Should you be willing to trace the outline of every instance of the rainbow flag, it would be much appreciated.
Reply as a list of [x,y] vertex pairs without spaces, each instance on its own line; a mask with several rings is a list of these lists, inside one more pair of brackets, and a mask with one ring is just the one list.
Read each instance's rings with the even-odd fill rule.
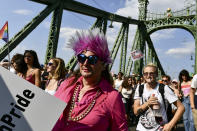
[[8,21],[7,21],[0,31],[0,39],[2,39],[6,42],[8,42],[9,38],[8,33]]

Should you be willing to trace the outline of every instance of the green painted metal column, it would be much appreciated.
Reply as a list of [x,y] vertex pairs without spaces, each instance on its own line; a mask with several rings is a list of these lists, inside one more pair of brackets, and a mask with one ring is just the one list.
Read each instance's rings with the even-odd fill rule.
[[[145,31],[146,33],[146,26],[144,24],[145,19],[146,21],[147,13],[147,6],[149,2],[147,1],[149,0],[138,0],[139,4],[139,15],[138,19],[142,22],[138,25],[139,34],[139,38],[137,44],[138,44],[138,48],[135,49],[139,49],[142,53],[144,53],[145,37],[144,35],[143,37],[144,33]],[[135,73],[140,74],[138,75],[142,75],[142,70],[144,65],[142,64],[144,64],[143,61],[144,61],[143,58],[137,61],[135,61],[134,65],[134,69]]]
[[56,4],[50,5],[48,6],[35,17],[33,18],[31,22],[30,22],[21,30],[12,38],[10,40],[7,45],[6,43],[0,50],[0,61],[6,57],[8,53],[7,51],[8,49],[8,44],[9,46],[10,53],[17,45],[19,45],[21,41],[27,37],[27,35],[31,33],[45,18],[58,6],[59,2],[54,3]]
[[[143,54],[144,54],[145,45],[145,41],[146,37],[145,39],[146,34],[145,36],[146,28],[144,24],[140,25],[143,26],[139,28],[140,33],[139,31],[140,34],[140,44],[139,42],[140,46],[140,49]],[[142,72],[144,65],[144,58],[142,58],[138,61],[140,61],[139,66],[138,74],[141,75],[142,75],[143,72]]]
[[123,38],[124,37],[122,37],[125,31],[124,25],[122,24],[121,28],[117,37],[115,41],[115,43],[111,51],[111,56],[112,62],[109,66],[109,70],[111,70],[112,67],[115,60],[116,56],[118,52],[118,50],[120,46],[121,42]]
[[126,26],[125,38],[124,45],[124,53],[123,66],[122,64],[123,68],[123,72],[125,75],[126,72],[126,68],[125,70],[126,64],[127,51],[128,41],[129,28],[129,24],[124,25]]
[[102,30],[105,35],[107,31],[107,19],[103,19],[103,23]]
[[128,31],[129,27],[128,24],[124,23],[126,24],[123,24],[124,28],[124,32],[123,30],[121,45],[122,43],[121,48],[120,63],[119,68],[119,72],[123,72],[121,73],[125,74],[125,67],[126,63],[125,65],[126,61],[127,50],[128,38]]
[[[123,57],[124,57],[124,45],[126,45],[124,44],[125,43],[124,35],[125,35],[125,31],[124,34],[122,34],[122,38],[120,42],[121,45],[120,63],[119,63],[119,72],[122,72],[124,74],[124,70],[122,69],[122,65],[123,65]],[[124,25],[123,25],[124,26]],[[125,27],[124,28],[125,28]],[[118,48],[119,49],[119,48]],[[118,51],[117,52],[118,52]]]
[[58,44],[59,35],[61,24],[62,19],[63,9],[62,7],[63,3],[60,3],[58,7],[57,7],[53,13],[51,24],[50,31],[49,35],[47,48],[46,53],[45,60],[45,64],[49,62],[48,61],[50,60],[50,58],[56,57],[57,48]]
[[[127,63],[126,73],[128,77],[129,76],[132,70],[133,64],[134,63],[132,59],[131,60],[131,56],[130,55]],[[137,42],[139,38],[139,31],[137,28],[135,35],[134,40],[132,44],[131,52],[130,53],[136,49],[137,47]]]
[[148,46],[148,63],[151,63],[152,62],[152,58],[151,60],[152,56],[152,54],[151,56],[152,52],[151,50]]

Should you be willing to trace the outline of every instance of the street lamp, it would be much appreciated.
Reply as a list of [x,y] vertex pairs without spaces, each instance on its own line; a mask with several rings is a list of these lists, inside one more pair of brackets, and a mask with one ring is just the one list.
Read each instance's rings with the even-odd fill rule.
[[113,24],[112,26],[113,21],[111,21],[111,25],[110,23],[109,28],[113,28]]
[[109,28],[113,28],[113,25],[112,24],[115,17],[115,15],[113,13],[112,16],[111,14],[109,18],[111,21],[111,25],[110,23]]

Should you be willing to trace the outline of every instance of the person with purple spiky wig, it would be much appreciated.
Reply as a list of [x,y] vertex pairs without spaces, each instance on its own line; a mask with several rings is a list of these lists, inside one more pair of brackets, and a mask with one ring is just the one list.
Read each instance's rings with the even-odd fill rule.
[[118,92],[112,86],[113,80],[110,74],[108,66],[112,61],[110,57],[110,53],[107,42],[106,37],[97,29],[92,30],[77,32],[75,36],[71,38],[69,45],[74,51],[78,61],[79,65],[79,70],[74,72],[71,76],[62,83],[59,88],[55,95],[58,98],[62,100],[67,103],[67,106],[53,128],[53,131],[128,131],[128,128],[125,116],[125,111],[124,106],[122,102],[121,97]]

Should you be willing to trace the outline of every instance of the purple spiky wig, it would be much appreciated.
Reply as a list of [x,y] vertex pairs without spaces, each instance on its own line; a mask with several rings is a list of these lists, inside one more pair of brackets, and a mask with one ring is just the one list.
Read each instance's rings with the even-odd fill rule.
[[110,64],[112,61],[110,56],[110,52],[108,48],[108,45],[107,40],[104,34],[100,32],[100,31],[97,27],[97,29],[90,30],[78,32],[78,30],[75,35],[74,37],[73,35],[69,41],[69,42],[68,46],[74,50],[76,56],[86,50],[94,52],[99,58],[102,61],[107,64]]

